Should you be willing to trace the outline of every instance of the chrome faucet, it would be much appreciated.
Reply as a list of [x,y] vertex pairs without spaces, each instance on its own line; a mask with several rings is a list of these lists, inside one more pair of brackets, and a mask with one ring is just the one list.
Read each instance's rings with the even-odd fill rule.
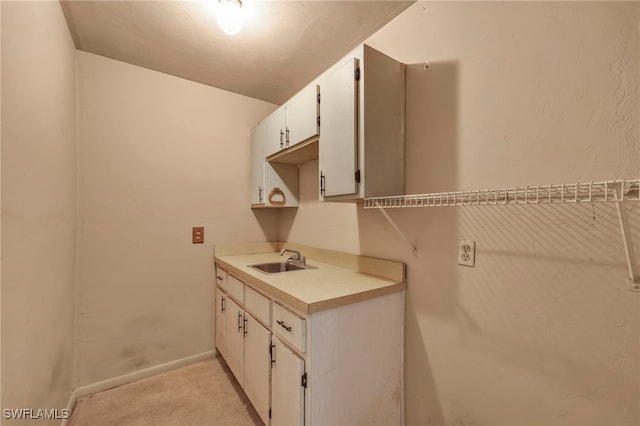
[[294,263],[298,263],[304,266],[306,264],[306,260],[304,256],[302,256],[300,252],[293,250],[288,249],[284,249],[280,251],[280,256],[283,256],[285,252],[293,253],[293,256],[290,256],[288,260],[289,261]]

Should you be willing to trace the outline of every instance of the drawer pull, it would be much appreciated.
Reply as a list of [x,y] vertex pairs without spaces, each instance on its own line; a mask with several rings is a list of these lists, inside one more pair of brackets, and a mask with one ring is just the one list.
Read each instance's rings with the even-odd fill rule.
[[289,332],[293,331],[291,326],[287,326],[284,322],[284,321],[277,320],[276,322],[282,327]]

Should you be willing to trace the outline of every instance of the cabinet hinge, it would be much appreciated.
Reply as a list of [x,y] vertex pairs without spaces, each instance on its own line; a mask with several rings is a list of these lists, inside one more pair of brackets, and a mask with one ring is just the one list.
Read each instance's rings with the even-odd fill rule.
[[306,389],[307,387],[307,374],[306,372],[302,375],[301,380],[301,386]]
[[360,69],[359,67],[355,69],[354,76],[355,80],[358,81],[360,80]]
[[357,170],[355,173],[355,181],[358,183],[360,183],[361,179],[361,174],[360,170]]

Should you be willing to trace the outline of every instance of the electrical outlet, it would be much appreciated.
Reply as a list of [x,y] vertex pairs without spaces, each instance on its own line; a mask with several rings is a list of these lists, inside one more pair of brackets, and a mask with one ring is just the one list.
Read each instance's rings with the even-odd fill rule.
[[204,227],[193,227],[192,230],[192,242],[193,244],[197,244],[204,243]]
[[458,249],[458,264],[463,266],[474,267],[475,265],[475,241],[471,240],[459,240]]

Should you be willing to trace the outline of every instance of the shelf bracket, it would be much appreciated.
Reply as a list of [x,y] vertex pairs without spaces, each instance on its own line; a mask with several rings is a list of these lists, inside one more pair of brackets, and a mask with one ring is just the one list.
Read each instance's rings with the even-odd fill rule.
[[378,211],[382,214],[389,223],[400,237],[407,243],[411,249],[413,257],[417,255],[417,249],[409,240],[395,223],[384,209],[380,207],[380,205],[375,201],[375,205]]
[[631,233],[629,222],[626,209],[624,205],[624,180],[622,183],[617,185],[616,192],[616,198],[615,202],[617,209],[621,231],[629,272],[629,290],[632,291],[640,292],[640,274],[638,271]]

